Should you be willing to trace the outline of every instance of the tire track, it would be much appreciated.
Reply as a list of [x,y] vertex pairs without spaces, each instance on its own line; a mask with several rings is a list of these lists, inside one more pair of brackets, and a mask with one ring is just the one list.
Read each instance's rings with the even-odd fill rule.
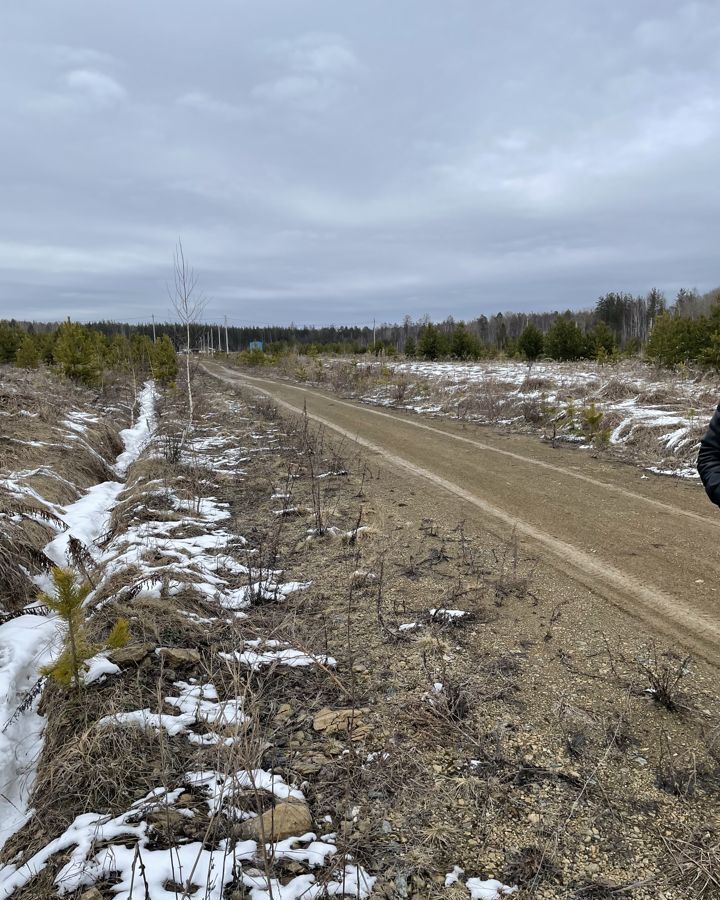
[[[679,598],[647,584],[609,562],[545,531],[493,504],[449,479],[404,458],[316,413],[306,412],[309,418],[378,455],[386,462],[427,481],[471,505],[543,550],[553,558],[555,567],[593,592],[600,595],[634,617],[652,622],[654,628],[677,640],[681,633],[692,646],[697,654],[715,666],[719,665],[720,625],[717,619],[689,605]],[[620,492],[676,515],[683,514],[717,528],[717,523],[701,516],[557,466],[497,448],[420,423],[408,422],[416,427],[472,444],[506,456],[588,482],[595,486]],[[204,367],[207,373],[227,383],[243,386],[271,399],[278,405],[294,414],[303,414],[306,410],[280,398],[256,382],[269,383],[238,373],[222,373]],[[363,411],[398,421],[393,415],[363,407]],[[355,408],[352,404],[332,398],[332,402]],[[311,391],[295,389],[313,395]]]

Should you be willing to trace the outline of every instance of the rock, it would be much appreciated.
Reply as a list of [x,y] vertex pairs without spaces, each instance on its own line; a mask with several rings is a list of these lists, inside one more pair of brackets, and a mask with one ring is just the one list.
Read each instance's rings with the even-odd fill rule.
[[179,666],[191,664],[199,664],[201,660],[200,652],[194,648],[161,647],[156,650],[157,654],[166,665],[175,666]]
[[350,582],[353,587],[362,587],[373,582],[377,582],[378,578],[377,574],[367,570],[357,570],[350,575]]
[[399,897],[404,898],[408,896],[408,883],[407,878],[404,873],[398,873],[395,878],[395,889]]
[[146,643],[141,644],[132,644],[112,650],[108,655],[108,658],[117,665],[122,666],[133,664],[138,665],[151,654],[154,648],[152,644]]
[[293,769],[302,775],[307,776],[316,774],[324,766],[331,762],[330,758],[321,753],[312,753],[303,756],[295,760],[292,765]]
[[288,703],[284,703],[279,706],[277,711],[274,717],[275,721],[282,723],[288,720],[292,715],[293,711],[292,706]]
[[244,822],[241,829],[243,837],[260,841],[264,838],[266,842],[276,842],[292,836],[300,836],[314,830],[310,810],[307,804],[301,801],[284,801],[279,803],[273,808],[266,810],[262,815]]
[[368,725],[362,722],[362,716],[370,710],[366,708],[356,709],[351,708],[337,709],[324,708],[315,715],[313,722],[314,731],[322,732],[329,735],[351,731],[353,740],[359,740],[365,737],[370,730]]
[[92,887],[86,891],[80,896],[80,900],[103,900],[102,896],[99,891],[96,887]]
[[188,822],[188,818],[178,810],[171,807],[161,809],[151,812],[145,816],[145,820],[150,824],[158,826],[163,830],[167,830],[180,832]]

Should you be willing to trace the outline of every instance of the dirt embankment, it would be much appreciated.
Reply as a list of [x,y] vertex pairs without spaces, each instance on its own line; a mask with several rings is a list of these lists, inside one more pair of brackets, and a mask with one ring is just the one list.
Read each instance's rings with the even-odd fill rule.
[[118,431],[127,424],[126,412],[114,401],[55,378],[44,371],[26,372],[5,367],[0,373],[0,608],[7,613],[15,613],[35,599],[37,589],[28,576],[49,568],[51,564],[41,550],[63,525],[59,516],[64,506],[75,501],[92,485],[115,477],[111,466],[121,447]]

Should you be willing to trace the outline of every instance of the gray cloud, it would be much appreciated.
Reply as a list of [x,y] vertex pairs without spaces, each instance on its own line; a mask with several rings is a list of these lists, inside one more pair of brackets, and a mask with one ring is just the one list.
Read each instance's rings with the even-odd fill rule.
[[506,308],[547,308],[588,305],[604,290],[716,286],[719,281],[716,242],[719,195],[716,148],[720,145],[720,11],[715,0],[639,0],[632,4],[579,4],[571,0],[436,4],[433,0],[367,0],[361,3],[216,0],[203,6],[186,0],[106,4],[101,17],[90,0],[39,1],[6,10],[0,45],[0,317],[162,317],[169,312],[165,291],[175,239],[181,237],[209,298],[208,315],[240,322],[346,322],[420,315],[467,317]]

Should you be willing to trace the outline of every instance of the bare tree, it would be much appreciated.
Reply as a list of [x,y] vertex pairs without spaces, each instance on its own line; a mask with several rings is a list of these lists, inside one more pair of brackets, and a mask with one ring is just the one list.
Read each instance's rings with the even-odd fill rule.
[[207,303],[206,299],[198,289],[198,277],[185,258],[182,242],[178,239],[173,258],[173,283],[167,287],[168,292],[172,305],[179,320],[185,327],[186,333],[186,345],[185,349],[186,365],[186,374],[190,424],[193,419],[193,400],[191,380],[191,324],[197,323],[201,318]]

